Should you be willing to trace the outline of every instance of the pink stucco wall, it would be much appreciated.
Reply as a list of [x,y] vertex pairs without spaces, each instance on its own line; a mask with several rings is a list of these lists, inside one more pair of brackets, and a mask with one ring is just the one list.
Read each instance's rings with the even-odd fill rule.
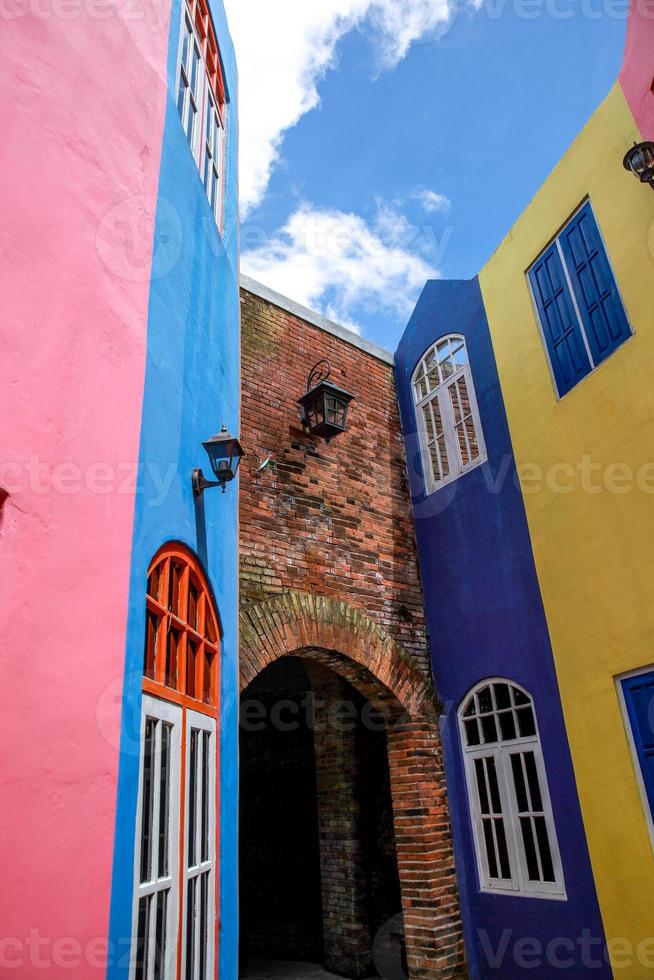
[[654,0],[631,0],[631,5],[624,64],[620,77],[620,81],[629,105],[644,138],[654,140],[654,95],[651,88],[654,83]]
[[121,680],[124,656],[134,495],[133,473],[138,454],[154,212],[164,119],[169,5],[151,0],[46,0],[37,4],[12,0],[3,9],[3,64],[0,79],[0,233],[2,320],[0,327],[0,486],[10,492],[0,516],[1,800],[0,974],[33,980],[45,968],[50,979],[100,976],[104,974],[102,941],[107,933],[114,832]]

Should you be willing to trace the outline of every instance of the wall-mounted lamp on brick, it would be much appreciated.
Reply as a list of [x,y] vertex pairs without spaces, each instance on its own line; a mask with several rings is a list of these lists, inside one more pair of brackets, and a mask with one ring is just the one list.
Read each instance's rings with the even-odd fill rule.
[[328,361],[324,360],[317,363],[310,372],[307,383],[307,393],[297,402],[301,407],[301,418],[304,429],[314,436],[325,438],[328,443],[336,436],[346,431],[349,405],[355,396],[328,381],[332,369]]
[[643,183],[648,183],[654,191],[654,142],[647,141],[639,144],[636,144],[629,150],[624,159],[624,167]]
[[229,434],[224,423],[221,432],[202,444],[209,457],[213,472],[217,479],[215,482],[206,480],[201,469],[197,468],[193,471],[192,478],[193,492],[195,497],[201,496],[206,488],[221,487],[224,493],[226,488],[226,484],[234,479],[237,473],[241,458],[244,456],[244,452],[238,440]]

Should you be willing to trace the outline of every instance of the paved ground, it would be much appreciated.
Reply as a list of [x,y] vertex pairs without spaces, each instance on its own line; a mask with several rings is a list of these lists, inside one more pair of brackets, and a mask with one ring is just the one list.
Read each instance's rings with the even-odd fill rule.
[[259,961],[253,960],[245,972],[241,976],[241,980],[342,980],[333,974],[328,972],[322,967],[318,965],[305,963],[292,963],[276,961]]

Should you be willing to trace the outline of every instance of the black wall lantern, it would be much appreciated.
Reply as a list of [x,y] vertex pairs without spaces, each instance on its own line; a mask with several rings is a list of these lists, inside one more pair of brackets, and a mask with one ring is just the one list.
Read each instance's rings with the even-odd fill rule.
[[635,176],[643,183],[648,183],[654,190],[654,142],[647,141],[639,144],[636,144],[629,150],[624,159],[624,168]]
[[238,440],[230,435],[223,423],[222,431],[203,444],[209,458],[213,472],[216,477],[216,482],[208,481],[204,478],[202,470],[198,468],[193,471],[192,480],[194,496],[200,497],[206,488],[221,487],[224,493],[227,484],[235,478],[240,461],[244,454],[243,450]]
[[307,385],[307,393],[297,402],[301,407],[301,418],[304,429],[314,436],[325,438],[327,442],[339,434],[346,431],[349,405],[355,396],[328,381],[331,369],[328,361],[324,360],[317,363],[309,374]]

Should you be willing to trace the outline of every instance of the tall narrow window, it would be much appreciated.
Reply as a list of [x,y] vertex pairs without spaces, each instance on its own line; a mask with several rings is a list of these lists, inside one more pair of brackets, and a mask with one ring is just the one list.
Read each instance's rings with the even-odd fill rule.
[[654,843],[654,669],[648,669],[621,679],[620,684],[626,715],[627,729],[635,762],[641,792],[651,834]]
[[222,164],[222,122],[213,96],[209,92],[209,102],[206,114],[204,165],[204,181],[207,198],[217,220],[220,221],[220,203],[222,199],[222,192],[220,186],[220,171]]
[[588,201],[572,219],[553,243],[529,270],[529,279],[558,393],[562,397],[620,346],[632,334],[591,205]]
[[562,898],[565,893],[562,869],[533,702],[525,691],[508,681],[500,680],[485,683],[469,695],[460,712],[460,723],[481,886],[483,890],[516,893],[524,895]]
[[442,339],[425,354],[414,373],[413,386],[426,487],[429,493],[485,461],[486,457],[482,431],[465,341],[461,336],[453,335]]
[[226,91],[215,32],[206,0],[188,0],[183,6],[183,16],[180,41],[178,73],[178,109],[181,123],[203,181],[208,201],[217,224],[221,227],[222,219],[225,142],[224,138],[227,109]]
[[143,678],[143,699],[133,927],[132,980],[177,980],[178,958],[183,963],[185,980],[203,980],[212,976],[216,959],[217,855],[217,763],[219,659],[218,625],[208,585],[194,557],[181,546],[169,546],[159,553],[148,573]]

